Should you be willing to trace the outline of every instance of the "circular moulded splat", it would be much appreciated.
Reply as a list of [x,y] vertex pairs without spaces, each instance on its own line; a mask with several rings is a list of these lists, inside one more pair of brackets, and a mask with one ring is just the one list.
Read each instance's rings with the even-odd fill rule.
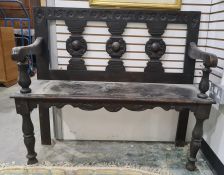
[[161,39],[151,39],[146,43],[145,50],[146,54],[151,58],[158,59],[164,55],[166,50],[166,46],[165,42]]
[[81,37],[75,37],[71,36],[71,37],[67,39],[66,44],[66,49],[69,53],[71,56],[75,57],[79,57],[83,56],[83,55],[87,50],[87,44],[85,40],[86,39],[84,39]]
[[106,50],[109,55],[113,58],[120,58],[126,51],[126,42],[121,38],[110,38],[107,42],[106,46]]

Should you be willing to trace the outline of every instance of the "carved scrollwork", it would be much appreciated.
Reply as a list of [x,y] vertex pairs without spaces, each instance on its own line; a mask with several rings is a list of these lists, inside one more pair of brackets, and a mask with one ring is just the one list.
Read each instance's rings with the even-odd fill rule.
[[172,22],[177,20],[178,16],[177,14],[167,14],[167,21]]
[[155,59],[159,59],[163,54],[164,56],[164,54],[166,50],[166,46],[165,42],[161,39],[151,39],[146,43],[145,50],[146,53],[150,58]]
[[89,10],[76,8],[75,9],[67,8],[63,8],[63,10],[59,7],[55,8],[49,7],[45,8],[41,7],[37,7],[34,12],[34,16],[36,16],[39,9],[44,10],[52,9],[52,15],[48,16],[49,18],[53,18],[65,20],[68,18],[72,18],[74,20],[85,19],[90,21],[97,20],[99,21],[102,20],[106,21],[107,20],[118,22],[118,21],[133,22],[137,20],[140,22],[155,22],[159,23],[164,22],[176,22],[174,21],[181,23],[191,23],[193,18],[194,19],[200,17],[200,12],[170,12],[172,13],[167,12],[143,10],[121,10],[115,9],[117,10],[109,9],[106,10],[102,9],[87,9]]
[[74,17],[74,14],[72,10],[71,10],[67,12],[66,15],[67,17],[72,18]]
[[[156,23],[154,21],[152,22],[147,22],[147,24],[148,32],[154,37],[158,37],[160,38],[163,34],[167,26],[167,22],[165,21],[163,21]],[[160,17],[163,19],[167,19],[167,16],[164,14],[164,15]]]
[[151,34],[152,38],[147,42],[145,46],[145,50],[146,54],[150,57],[150,60],[145,68],[144,72],[153,72],[164,73],[164,69],[160,60],[158,59],[161,58],[165,53],[166,49],[166,45],[164,41],[161,38],[167,26],[167,21],[168,17],[167,14],[160,14],[160,16],[155,17],[158,18],[159,18],[160,22],[155,23],[155,20],[148,22],[147,23],[148,32]]
[[125,105],[124,108],[128,109],[126,110],[135,111],[142,111],[147,110],[147,107],[144,105],[138,104],[140,105]]
[[55,17],[59,18],[63,16],[64,14],[65,16],[64,10],[60,9],[56,10],[54,12]]
[[87,50],[87,44],[84,38],[83,40],[83,37],[78,37],[72,36],[68,38],[66,42],[66,49],[70,54],[71,56],[75,57],[79,57],[83,56],[83,55]]
[[67,70],[78,71],[86,71],[87,69],[85,65],[85,61],[83,59],[79,58],[71,58],[69,61],[69,63],[67,67]]
[[112,112],[116,112],[120,111],[123,107],[122,105],[118,104],[111,104],[107,105],[104,105],[104,107],[107,111]]
[[[70,20],[66,19],[64,23],[68,26],[68,30],[71,32],[71,36],[67,39],[66,44],[66,49],[72,57],[69,61],[69,65],[67,66],[67,70],[80,71],[82,71],[87,70],[84,60],[80,58],[85,54],[85,53],[87,50],[87,43],[85,39],[81,36],[85,28],[87,22],[85,21],[87,20]],[[69,13],[70,17],[74,15],[74,14],[72,10],[70,10],[67,12],[67,16]],[[83,15],[83,12],[79,14],[79,15]]]
[[162,39],[158,38],[152,38],[146,43],[145,50],[146,54],[151,58],[149,62],[147,64],[144,71],[147,72],[153,72],[164,73],[164,69],[160,60],[159,60],[164,54],[166,50],[166,45],[164,41]]
[[90,104],[86,103],[88,104],[79,104],[78,107],[83,110],[90,111],[101,109],[103,106],[102,104]]
[[120,58],[126,51],[126,45],[125,41],[121,38],[110,38],[107,42],[106,46],[106,50],[109,55],[114,58]]
[[[81,20],[73,20],[69,19],[71,20],[65,20],[65,23],[68,27],[69,32],[73,33],[72,34],[72,35],[76,35],[80,36],[83,32],[84,31],[87,24],[87,21],[85,19]],[[71,10],[70,12],[69,10],[69,14],[70,16],[74,15]]]
[[112,21],[108,22],[107,21],[107,25],[109,29],[108,29],[111,34],[114,35],[121,35],[124,31],[125,28],[127,24],[127,22],[123,21],[116,22]]
[[[79,108],[83,110],[91,111],[96,110],[103,108],[110,112],[117,112],[121,110],[122,108],[126,108],[127,110],[134,111],[143,111],[149,109],[153,109],[157,107],[159,107],[167,111],[170,110],[175,110],[179,112],[183,110],[184,109],[188,109],[192,112],[194,112],[203,111],[204,113],[208,112],[208,109],[206,105],[197,105],[191,104],[187,105],[183,104],[162,104],[158,103],[148,104],[135,104],[115,103],[111,103],[95,102],[91,103],[85,102],[69,103],[59,102],[53,102],[47,103],[49,102],[43,102],[45,103],[40,103],[42,104],[47,108],[49,108],[53,106],[60,108],[64,107],[66,105],[70,105],[74,107],[75,108]],[[35,103],[33,102],[31,103],[33,103],[31,108],[36,107]],[[19,102],[18,105],[19,107]]]
[[[126,43],[121,36],[124,31],[125,28],[127,24],[127,22],[122,20],[120,21],[107,21],[107,25],[109,29],[109,31],[112,35],[112,37],[107,41],[106,48],[107,53],[111,56],[112,59],[108,62],[108,66],[106,67],[106,71],[109,72],[125,72],[125,68],[121,59],[119,59],[126,51]],[[121,13],[117,13],[116,15],[115,13],[116,18],[120,18]]]

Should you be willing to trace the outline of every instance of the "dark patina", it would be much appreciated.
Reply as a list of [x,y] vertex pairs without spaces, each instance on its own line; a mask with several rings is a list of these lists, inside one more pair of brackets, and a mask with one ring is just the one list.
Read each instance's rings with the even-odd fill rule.
[[[156,107],[160,107],[166,110],[174,109],[179,112],[179,118],[176,137],[176,145],[184,145],[189,111],[191,111],[195,114],[196,122],[193,132],[190,147],[190,153],[186,167],[189,170],[195,170],[196,155],[200,147],[203,131],[203,123],[205,119],[208,119],[211,107],[214,101],[205,94],[209,88],[209,79],[210,67],[217,67],[217,56],[199,50],[196,45],[198,38],[200,19],[200,12],[192,12],[150,11],[130,10],[92,9],[40,7],[34,9],[36,42],[28,46],[13,48],[12,59],[18,62],[19,70],[19,84],[22,88],[19,93],[12,96],[15,100],[16,104],[17,113],[22,115],[23,119],[23,125],[24,141],[28,151],[28,164],[33,164],[37,162],[36,155],[34,148],[35,141],[32,122],[30,118],[30,112],[39,105],[39,109],[41,133],[42,144],[51,144],[49,114],[49,108],[53,106],[60,108],[68,104],[84,110],[96,110],[104,107],[107,111],[115,112],[123,108],[134,111],[140,111]],[[126,43],[122,36],[125,28],[128,22],[146,23],[151,36],[145,47],[145,52],[150,58],[143,72],[126,72],[121,56],[126,52]],[[82,34],[86,27],[87,21],[105,21],[111,34],[105,46],[106,51],[111,57],[105,71],[88,71],[82,57],[87,51],[87,43]],[[162,36],[166,28],[168,23],[181,24],[187,24],[186,48],[183,73],[166,73],[160,60],[166,51],[166,45]],[[50,62],[49,51],[49,37],[47,24],[48,20],[64,20],[71,34],[66,43],[66,48],[71,57],[66,70],[53,70],[49,69]],[[31,51],[37,58],[37,81],[31,90],[30,86],[31,82],[26,70],[28,69],[27,56]],[[204,64],[203,74],[198,90],[193,84],[196,58],[202,60]]]

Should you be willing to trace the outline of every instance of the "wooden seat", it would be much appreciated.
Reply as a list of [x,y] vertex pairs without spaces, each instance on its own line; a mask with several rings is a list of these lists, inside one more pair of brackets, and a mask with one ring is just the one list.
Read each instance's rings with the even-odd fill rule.
[[188,84],[171,84],[149,83],[120,82],[104,82],[84,81],[80,81],[48,80],[37,80],[31,84],[32,92],[27,94],[23,94],[19,93],[11,97],[17,98],[32,99],[55,99],[53,100],[59,99],[72,100],[77,101],[81,100],[86,101],[102,101],[130,102],[130,101],[138,103],[139,102],[154,103],[152,102],[165,103],[198,104],[210,104],[214,103],[214,100],[210,98],[204,99],[198,98],[197,95],[200,92],[196,86]]

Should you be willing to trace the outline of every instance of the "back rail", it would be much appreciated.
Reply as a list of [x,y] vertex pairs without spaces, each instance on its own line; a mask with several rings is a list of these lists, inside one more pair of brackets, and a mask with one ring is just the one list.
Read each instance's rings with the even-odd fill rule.
[[[36,37],[44,37],[44,51],[42,56],[37,59],[38,79],[72,80],[89,81],[104,81],[127,82],[140,82],[163,83],[193,84],[195,65],[195,60],[189,59],[187,52],[190,42],[194,42],[197,43],[199,30],[201,12],[191,11],[159,11],[137,10],[97,9],[49,7],[38,7],[34,9]],[[101,21],[106,22],[111,35],[106,44],[105,48],[111,59],[108,60],[108,64],[105,71],[90,71],[86,69],[85,63],[82,57],[87,50],[88,44],[85,40],[82,35],[86,27],[87,21]],[[145,46],[145,52],[148,56],[149,60],[143,72],[126,72],[121,56],[126,52],[126,43],[122,36],[124,30],[129,22],[142,23],[146,23],[149,33],[151,36]],[[160,59],[166,53],[166,44],[162,38],[162,36],[168,24],[187,24],[187,34],[185,46],[184,67],[183,73],[166,73]],[[72,57],[70,60],[66,70],[50,70],[49,67],[50,58],[48,46],[48,20],[64,20],[71,34],[66,43],[66,49]]]

